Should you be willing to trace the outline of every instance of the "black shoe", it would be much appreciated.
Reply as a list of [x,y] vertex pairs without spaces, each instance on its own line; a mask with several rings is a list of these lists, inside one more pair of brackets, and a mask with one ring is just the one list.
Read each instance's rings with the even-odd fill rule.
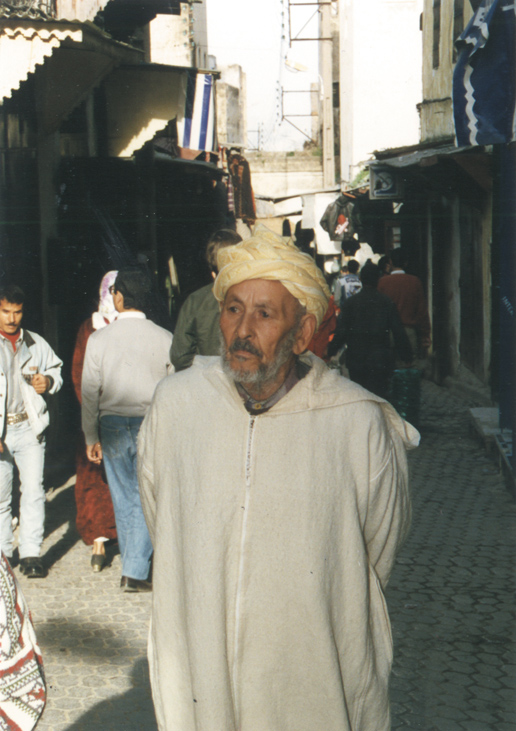
[[152,582],[144,580],[138,580],[130,577],[122,576],[120,586],[125,592],[129,592],[133,593],[138,592],[148,592],[152,591]]
[[20,571],[28,578],[46,578],[47,573],[39,557],[28,557],[20,559]]
[[106,556],[103,554],[93,554],[91,558],[91,566],[94,573],[102,571],[106,561]]

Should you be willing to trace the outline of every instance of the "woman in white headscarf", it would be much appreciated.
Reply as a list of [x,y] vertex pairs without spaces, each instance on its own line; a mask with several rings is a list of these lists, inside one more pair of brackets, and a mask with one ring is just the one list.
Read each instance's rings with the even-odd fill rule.
[[[81,432],[76,458],[76,475],[75,493],[77,512],[76,523],[77,529],[83,541],[88,545],[93,545],[91,564],[94,572],[102,571],[105,561],[105,542],[116,538],[116,531],[113,507],[109,490],[102,467],[87,460],[84,437]],[[77,336],[72,365],[72,378],[76,395],[81,404],[81,379],[87,340],[93,332],[109,325],[117,316],[112,297],[112,290],[118,271],[111,271],[104,275],[100,286],[98,310],[81,325]]]

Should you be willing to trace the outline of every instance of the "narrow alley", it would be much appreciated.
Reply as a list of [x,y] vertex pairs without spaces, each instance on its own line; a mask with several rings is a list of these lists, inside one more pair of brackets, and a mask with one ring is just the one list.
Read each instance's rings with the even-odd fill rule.
[[[469,430],[468,408],[475,405],[430,382],[424,382],[421,425],[422,445],[410,455],[413,501],[413,528],[400,556],[387,591],[396,653],[391,687],[393,731],[405,729],[438,731],[516,731],[516,671],[514,604],[516,528],[516,506],[493,460]],[[16,570],[30,606],[45,662],[49,700],[37,731],[152,731],[156,728],[148,680],[146,641],[151,596],[119,593],[119,555],[100,575],[90,572],[90,549],[82,544],[75,530],[73,487],[68,485],[49,494],[47,530],[43,553],[51,572],[45,581],[29,581]]]

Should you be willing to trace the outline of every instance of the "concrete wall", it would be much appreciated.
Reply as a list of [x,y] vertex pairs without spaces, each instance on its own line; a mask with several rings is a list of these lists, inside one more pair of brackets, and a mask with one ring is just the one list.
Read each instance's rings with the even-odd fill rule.
[[419,117],[417,107],[422,98],[422,41],[419,23],[423,0],[340,0],[340,113],[341,175],[343,180],[352,181],[359,170],[360,163],[371,158],[374,151],[419,143]]
[[216,109],[217,137],[219,144],[223,146],[238,145],[247,145],[246,83],[246,75],[238,64],[221,69],[221,77],[216,82]]
[[202,2],[197,2],[192,5],[192,22],[193,38],[195,46],[193,65],[199,69],[209,69],[208,54],[208,43],[207,20],[206,1],[202,0]]
[[144,40],[144,44],[146,56],[146,60],[152,63],[157,63],[188,67],[192,66],[193,54],[191,39],[192,16],[189,4],[181,3],[181,15],[158,15],[147,25]]
[[323,189],[323,181],[322,158],[307,152],[286,153],[282,152],[246,152],[246,156],[250,164],[253,190],[257,194],[274,198],[290,196],[305,192]]
[[181,11],[180,15],[158,15],[148,24],[144,38],[144,43],[146,58],[149,62],[205,69],[208,69],[207,45],[206,9],[204,3],[196,3],[192,5],[182,2],[180,6]]

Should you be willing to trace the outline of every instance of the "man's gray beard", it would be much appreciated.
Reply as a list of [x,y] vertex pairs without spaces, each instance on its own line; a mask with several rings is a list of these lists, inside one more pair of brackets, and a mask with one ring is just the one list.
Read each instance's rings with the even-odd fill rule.
[[293,347],[296,341],[296,337],[300,326],[296,323],[294,327],[288,331],[280,342],[273,361],[268,364],[260,364],[257,370],[251,372],[245,371],[236,371],[231,367],[228,356],[229,350],[226,345],[221,331],[220,334],[220,341],[221,339],[220,351],[222,367],[225,374],[236,383],[240,383],[243,386],[252,386],[254,390],[259,393],[270,384],[275,381],[281,369],[291,356]]

